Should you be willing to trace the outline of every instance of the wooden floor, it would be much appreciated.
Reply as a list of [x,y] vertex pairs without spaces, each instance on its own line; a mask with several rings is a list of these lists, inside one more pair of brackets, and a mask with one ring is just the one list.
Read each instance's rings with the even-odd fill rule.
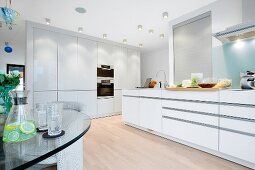
[[84,162],[86,170],[244,170],[249,169],[244,167],[197,150],[151,134],[142,131],[125,125],[121,121],[121,116],[114,116],[105,118],[93,120],[91,128],[85,136],[84,144],[85,154]]

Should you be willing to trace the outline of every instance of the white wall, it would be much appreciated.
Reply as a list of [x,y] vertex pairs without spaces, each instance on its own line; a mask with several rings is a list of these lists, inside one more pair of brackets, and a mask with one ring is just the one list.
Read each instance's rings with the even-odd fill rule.
[[[223,30],[228,27],[238,24],[242,23],[242,0],[219,0],[215,2],[199,9],[189,13],[183,16],[173,20],[169,22],[169,31],[170,29],[169,36],[169,78],[170,84],[174,82],[174,57],[173,38],[173,31],[172,27],[177,24],[202,14],[206,12],[211,11],[212,15],[212,33],[218,32]],[[212,42],[212,48],[223,45],[220,41],[213,37]]]
[[[165,70],[167,78],[167,82],[169,79],[168,80],[169,74],[169,52],[167,47],[157,51],[146,53],[142,53],[141,56],[141,85],[143,85],[146,80],[146,78],[152,78],[157,81],[156,77],[156,73],[160,70]],[[164,80],[164,77],[162,73],[160,73],[158,77],[158,80]]]
[[[2,28],[0,28],[0,70],[6,71],[6,64],[15,64],[24,65],[25,63],[25,22],[23,21],[18,21],[15,26],[14,24],[13,30],[10,30],[4,25],[4,23]],[[10,43],[11,47],[13,48],[13,52],[11,53],[7,53],[4,51],[5,43],[6,41]]]

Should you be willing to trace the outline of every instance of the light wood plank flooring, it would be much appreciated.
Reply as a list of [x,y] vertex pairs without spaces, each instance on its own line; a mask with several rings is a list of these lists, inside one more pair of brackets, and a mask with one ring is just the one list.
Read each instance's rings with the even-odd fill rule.
[[84,158],[84,162],[86,170],[247,170],[247,168],[211,155],[174,142],[125,125],[121,121],[121,116],[110,117],[92,120],[92,125],[88,133],[85,135],[84,146],[85,153]]

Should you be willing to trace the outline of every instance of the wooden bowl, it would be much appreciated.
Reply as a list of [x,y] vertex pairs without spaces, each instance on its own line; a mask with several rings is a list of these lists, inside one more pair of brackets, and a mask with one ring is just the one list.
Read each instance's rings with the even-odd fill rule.
[[202,84],[197,84],[202,88],[212,88],[218,83],[200,83]]

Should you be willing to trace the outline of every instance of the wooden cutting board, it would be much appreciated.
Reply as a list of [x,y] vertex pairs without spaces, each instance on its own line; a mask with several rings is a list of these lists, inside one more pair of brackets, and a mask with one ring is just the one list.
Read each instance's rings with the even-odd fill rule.
[[202,91],[206,91],[204,92],[209,91],[218,91],[221,89],[219,88],[186,88],[178,87],[180,88],[176,87],[178,88],[166,88],[166,90],[173,91],[199,91],[197,92]]

